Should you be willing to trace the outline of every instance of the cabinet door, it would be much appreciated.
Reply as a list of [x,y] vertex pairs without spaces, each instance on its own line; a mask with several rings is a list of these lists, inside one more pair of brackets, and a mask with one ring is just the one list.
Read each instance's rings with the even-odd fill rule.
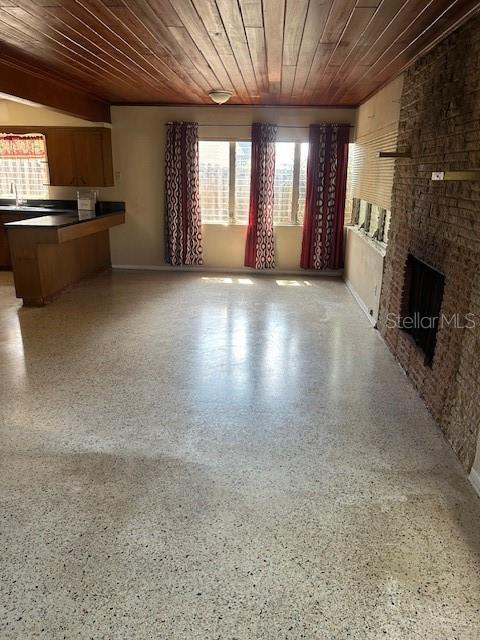
[[76,130],[74,134],[74,143],[76,166],[76,174],[79,186],[90,187],[100,187],[105,185],[102,141],[101,131],[97,129],[90,129],[86,128]]
[[101,130],[102,144],[103,172],[104,180],[103,186],[114,186],[113,156],[112,149],[111,131],[108,127]]
[[50,180],[50,185],[55,186],[74,186],[78,185],[73,130],[68,128],[63,129],[52,129],[47,132],[46,137],[47,155]]
[[0,269],[11,269],[11,260],[6,227],[4,225],[7,223],[35,217],[38,217],[38,213],[20,213],[13,214],[8,212],[0,211]]
[[66,186],[95,187],[110,186],[114,185],[112,159],[111,134],[109,129],[88,127],[81,128],[65,128],[51,129],[46,133],[48,162],[50,175],[50,185],[55,186]]
[[6,229],[3,225],[4,221],[0,215],[0,269],[3,269],[11,267],[11,263],[10,254],[7,235]]

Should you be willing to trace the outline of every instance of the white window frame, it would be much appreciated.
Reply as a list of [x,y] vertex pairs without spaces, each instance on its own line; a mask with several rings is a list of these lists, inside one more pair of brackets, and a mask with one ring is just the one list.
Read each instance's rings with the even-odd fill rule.
[[[228,225],[235,225],[246,226],[249,222],[237,221],[235,213],[236,164],[236,146],[237,142],[252,142],[248,139],[225,140],[221,139],[202,138],[201,142],[227,142],[229,145],[229,212]],[[299,222],[299,201],[300,171],[301,145],[309,141],[288,141],[294,143],[294,156],[293,179],[292,202],[290,216],[290,222],[274,223],[274,226],[298,226],[303,224]],[[202,221],[202,224],[213,225],[226,225],[217,221]]]

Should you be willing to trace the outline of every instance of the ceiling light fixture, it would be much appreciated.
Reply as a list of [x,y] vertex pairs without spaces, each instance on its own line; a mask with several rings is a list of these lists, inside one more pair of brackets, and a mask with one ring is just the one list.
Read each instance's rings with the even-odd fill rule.
[[223,90],[217,89],[219,90],[211,90],[208,94],[212,101],[220,105],[225,103],[232,97],[232,92],[228,90]]

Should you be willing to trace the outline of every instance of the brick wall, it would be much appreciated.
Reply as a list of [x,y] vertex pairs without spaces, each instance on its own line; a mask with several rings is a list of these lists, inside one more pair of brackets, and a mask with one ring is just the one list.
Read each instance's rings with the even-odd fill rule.
[[[427,54],[406,72],[402,91],[398,148],[411,148],[411,158],[396,161],[392,199],[392,219],[381,294],[379,328],[387,343],[418,389],[464,466],[469,470],[475,456],[480,418],[480,182],[431,182],[431,171],[456,170],[480,167],[480,18],[474,18]],[[425,366],[423,356],[408,335],[397,328],[389,328],[388,318],[400,314],[405,273],[405,264],[409,252],[444,273],[446,277],[442,311],[445,315],[475,313],[476,328],[457,329],[444,326],[439,328],[432,367]]]

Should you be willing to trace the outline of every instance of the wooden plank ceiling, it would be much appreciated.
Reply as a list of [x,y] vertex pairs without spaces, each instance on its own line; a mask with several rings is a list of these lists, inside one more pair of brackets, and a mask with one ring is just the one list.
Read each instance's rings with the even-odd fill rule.
[[480,3],[466,0],[0,0],[0,61],[14,69],[21,68],[39,78],[55,79],[108,103],[210,103],[207,92],[218,87],[233,91],[231,103],[244,104],[332,105],[356,105],[478,10]]

